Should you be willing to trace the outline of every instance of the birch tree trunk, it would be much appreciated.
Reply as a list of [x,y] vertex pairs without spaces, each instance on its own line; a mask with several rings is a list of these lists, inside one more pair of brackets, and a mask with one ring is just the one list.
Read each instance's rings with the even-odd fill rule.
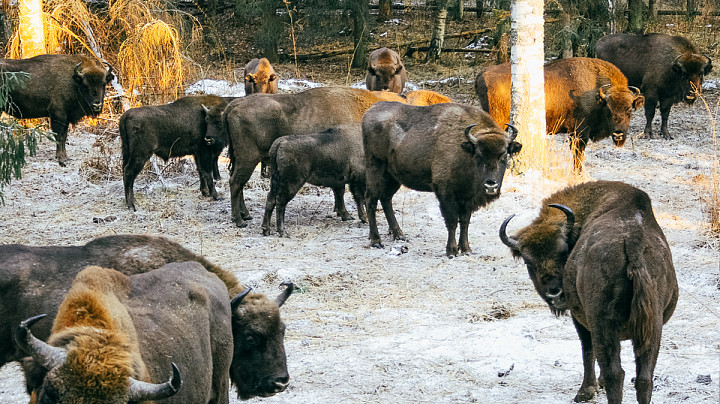
[[19,19],[20,57],[27,58],[46,53],[44,33],[42,7],[42,0],[19,0],[19,10],[18,8]]
[[364,0],[353,0],[348,4],[352,14],[353,27],[354,53],[352,61],[352,67],[366,68],[368,63],[367,59],[368,55],[367,49],[369,36],[369,29],[368,25],[369,13],[369,3]]
[[447,4],[448,0],[435,0],[434,4],[437,8],[434,15],[434,21],[433,32],[426,58],[426,62],[433,62],[439,59],[442,49],[444,41],[445,29],[447,17]]
[[382,22],[390,20],[392,5],[392,0],[379,0],[378,5],[379,3],[379,7],[378,20]]
[[531,167],[545,171],[548,166],[548,157],[545,136],[546,131],[545,112],[544,72],[544,48],[543,44],[544,26],[543,14],[544,8],[544,0],[513,0],[511,7],[511,122],[518,130],[518,141],[523,145],[520,157],[515,159],[519,170],[524,171]]

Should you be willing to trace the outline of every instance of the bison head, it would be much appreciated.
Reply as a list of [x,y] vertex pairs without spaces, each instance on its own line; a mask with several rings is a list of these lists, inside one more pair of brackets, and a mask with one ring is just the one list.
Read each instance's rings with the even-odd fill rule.
[[387,48],[381,48],[374,51],[370,54],[368,69],[366,76],[366,86],[368,90],[375,91],[389,91],[401,94],[404,89],[406,73],[404,66],[396,52]]
[[[567,310],[567,303],[562,284],[565,264],[577,238],[574,230],[575,216],[571,209],[563,205],[557,204],[550,204],[543,207],[538,218],[530,225],[518,231],[515,237],[509,237],[506,233],[507,225],[514,215],[509,216],[502,224],[499,231],[501,241],[510,248],[515,258],[522,258],[526,265],[531,279],[537,292],[547,303],[554,314],[559,315]],[[565,214],[564,218],[560,219],[559,210]],[[557,212],[550,208],[559,209]]]
[[280,317],[279,309],[291,294],[294,288],[293,283],[285,282],[287,288],[272,302],[265,295],[254,293],[250,294],[251,288],[247,289],[231,301],[234,350],[230,372],[230,380],[237,388],[239,398],[248,399],[255,396],[268,397],[285,390],[289,382],[284,345],[285,326]]
[[712,61],[708,56],[687,52],[676,57],[673,63],[672,68],[673,73],[678,77],[683,98],[686,103],[693,104],[701,92],[701,88],[704,78],[712,69]]
[[34,402],[39,404],[52,403],[118,403],[139,402],[151,400],[159,400],[173,396],[179,391],[182,383],[179,371],[176,365],[172,362],[172,376],[169,381],[159,384],[152,384],[131,378],[132,364],[131,354],[127,351],[127,340],[116,334],[90,327],[76,327],[68,332],[61,332],[50,337],[57,344],[66,344],[62,347],[56,346],[41,341],[32,335],[29,327],[47,315],[43,314],[22,321],[15,332],[15,340],[18,346],[32,357],[22,361],[26,376],[28,391]]
[[212,105],[209,107],[202,105],[203,111],[205,116],[206,132],[203,139],[208,146],[215,147],[222,149],[228,142],[226,133],[223,129],[221,115],[224,109],[224,104],[220,104],[218,105]]
[[509,158],[518,153],[521,149],[522,145],[514,140],[517,135],[517,131],[515,127],[509,124],[506,124],[510,133],[505,135],[501,135],[493,131],[481,134],[477,137],[470,133],[473,127],[478,126],[475,124],[466,127],[465,134],[466,142],[461,143],[462,150],[471,155],[474,159],[478,174],[478,178],[482,179],[482,184],[478,184],[481,188],[481,192],[485,199],[497,197],[499,194]]
[[276,94],[278,91],[277,80],[277,76],[269,61],[265,58],[261,58],[258,63],[257,70],[255,73],[248,73],[245,77],[246,84],[250,84],[252,89],[249,94],[261,93]]
[[589,128],[589,137],[594,141],[610,136],[617,147],[622,147],[626,140],[631,118],[633,112],[644,105],[644,97],[636,86],[617,86],[608,84],[597,89],[585,92],[580,96],[574,95],[574,90],[570,92],[570,96],[579,108],[574,112],[576,121],[581,122],[581,126]]
[[104,62],[107,67],[107,70],[99,66],[95,63],[79,62],[74,69],[73,79],[75,80],[80,102],[83,109],[88,115],[97,115],[102,111],[105,94],[106,85],[114,79],[113,69],[110,65]]

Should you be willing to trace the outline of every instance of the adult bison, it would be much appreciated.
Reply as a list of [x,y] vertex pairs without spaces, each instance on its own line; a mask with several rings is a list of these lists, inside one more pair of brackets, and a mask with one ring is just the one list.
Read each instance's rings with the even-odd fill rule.
[[596,44],[596,57],[611,62],[619,68],[627,78],[630,85],[639,87],[646,100],[645,108],[646,124],[644,133],[648,138],[653,138],[652,123],[658,104],[661,115],[661,135],[666,139],[671,139],[667,126],[670,110],[673,105],[684,101],[692,105],[700,94],[703,79],[712,69],[712,60],[707,56],[699,53],[694,45],[684,37],[652,33],[643,35],[623,34],[614,34],[603,37]]
[[371,245],[382,248],[376,220],[376,206],[380,200],[391,231],[395,239],[405,239],[395,217],[392,206],[392,197],[401,185],[419,191],[434,192],[438,199],[448,232],[446,254],[451,257],[458,254],[458,246],[455,236],[458,220],[460,224],[459,248],[462,253],[471,253],[468,238],[468,228],[472,212],[498,198],[509,157],[520,151],[521,145],[515,141],[515,129],[510,136],[500,128],[485,111],[478,107],[448,103],[422,107],[390,102],[380,102],[368,110],[362,120],[362,130],[366,167],[366,199]]
[[506,227],[513,215],[505,220],[500,229],[500,238],[516,258],[522,258],[527,266],[530,277],[537,291],[557,316],[569,310],[581,342],[584,371],[583,382],[575,398],[575,402],[591,400],[599,388],[594,369],[595,358],[599,364],[608,403],[621,403],[624,375],[620,358],[620,340],[631,339],[634,347],[636,370],[635,386],[638,403],[650,404],[653,385],[653,374],[658,356],[663,325],[672,316],[678,297],[678,287],[669,246],[653,214],[650,198],[645,192],[622,182],[596,181],[569,187],[554,194],[544,200],[538,217],[528,226],[520,230],[512,237],[506,236]]
[[[627,78],[611,63],[597,59],[578,57],[559,60],[546,64],[544,68],[545,87],[546,129],[548,133],[569,133],[571,139],[570,143],[575,171],[581,171],[585,147],[589,141],[598,141],[610,136],[617,147],[621,147],[626,140],[632,111],[643,105],[644,99],[637,88],[628,86]],[[475,88],[482,107],[499,123],[508,122],[510,117],[510,99],[511,67],[509,63],[488,67],[476,77]]]
[[119,128],[122,144],[123,166],[123,176],[126,204],[131,209],[136,210],[134,192],[134,180],[154,153],[166,161],[172,157],[179,157],[190,155],[194,157],[200,181],[200,189],[203,196],[210,196],[214,199],[219,199],[214,184],[214,179],[219,179],[218,162],[219,155],[227,144],[227,135],[222,127],[221,113],[234,98],[209,95],[183,97],[169,104],[156,106],[147,106],[129,109],[120,117]]
[[62,167],[69,161],[66,151],[67,132],[70,124],[75,124],[86,116],[97,116],[102,111],[106,85],[115,78],[108,63],[106,68],[95,59],[82,55],[39,55],[28,59],[0,59],[0,73],[18,73],[23,72],[29,74],[22,85],[13,85],[8,88],[9,102],[0,110],[20,119],[27,119],[48,117],[56,142],[56,158]]
[[335,199],[334,210],[343,221],[354,219],[347,211],[344,201],[345,184],[348,184],[353,197],[357,205],[359,218],[363,222],[367,221],[364,209],[365,177],[365,167],[361,126],[358,122],[331,128],[322,132],[305,135],[293,135],[281,137],[274,142],[269,152],[271,179],[271,183],[267,198],[262,226],[263,235],[269,235],[272,212],[276,210],[277,231],[281,236],[286,235],[284,224],[285,208],[305,183],[332,188]]
[[337,125],[355,122],[359,122],[367,109],[380,99],[368,90],[345,87],[320,87],[293,94],[257,94],[236,99],[229,104],[223,113],[223,125],[229,136],[230,180],[232,219],[238,227],[245,227],[251,217],[244,201],[243,187],[250,178],[257,164],[266,157],[271,146],[276,139],[291,134],[308,134],[324,130]]
[[[234,275],[174,242],[162,237],[139,235],[114,235],[95,239],[82,246],[29,246],[17,244],[0,245],[0,367],[10,361],[18,360],[23,356],[12,342],[12,330],[24,319],[40,313],[48,313],[49,320],[53,319],[75,276],[86,266],[93,265],[115,269],[127,275],[150,272],[168,263],[192,261],[197,262],[221,279],[226,285],[228,300],[242,292],[250,292],[241,300],[236,299],[231,303],[234,341],[234,352],[230,372],[231,382],[238,387],[238,394],[242,397],[264,396],[283,390],[287,384],[288,376],[284,346],[284,326],[279,314],[279,306],[283,304],[294,288],[290,285],[273,301],[263,294],[251,292],[239,283]],[[50,321],[42,321],[33,328],[33,334],[44,341],[50,334]]]
[[[31,357],[23,360],[27,389],[35,403],[113,403],[142,402],[165,399],[169,403],[229,403],[229,386],[228,377],[233,347],[230,314],[230,304],[224,283],[196,262],[170,263],[151,272],[127,276],[113,269],[89,266],[77,274],[70,290],[58,309],[50,336],[46,343],[34,337],[29,327],[43,315],[21,322],[15,334],[16,343]],[[173,377],[161,384],[171,370]]]
[[373,91],[388,91],[400,94],[403,92],[406,80],[407,73],[399,55],[393,50],[383,47],[372,52],[369,56],[369,63],[368,70],[366,74],[366,89]]
[[260,93],[277,94],[278,90],[278,84],[277,75],[267,58],[254,58],[244,67],[244,77],[245,91],[246,95]]

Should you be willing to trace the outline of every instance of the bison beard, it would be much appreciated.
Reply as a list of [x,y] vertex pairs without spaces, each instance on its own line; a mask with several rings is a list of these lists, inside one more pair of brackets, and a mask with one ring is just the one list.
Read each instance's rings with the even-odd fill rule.
[[647,404],[651,401],[654,370],[658,356],[663,325],[673,314],[678,296],[678,287],[670,250],[662,230],[656,222],[648,194],[622,182],[598,181],[582,184],[559,191],[544,200],[539,216],[528,226],[518,231],[514,237],[507,236],[506,227],[513,216],[508,217],[500,228],[500,238],[516,258],[522,258],[537,292],[556,314],[569,310],[581,342],[584,373],[583,381],[575,398],[575,402],[591,400],[599,388],[593,364],[597,358],[609,403],[621,403],[624,375],[620,361],[620,341],[630,339],[634,347],[636,370],[635,386],[638,403]]

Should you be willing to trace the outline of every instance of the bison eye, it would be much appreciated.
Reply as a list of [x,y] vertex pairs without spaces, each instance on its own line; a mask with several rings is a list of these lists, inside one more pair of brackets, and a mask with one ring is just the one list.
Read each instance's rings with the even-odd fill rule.
[[245,344],[252,347],[256,346],[258,343],[257,338],[253,335],[249,334],[245,336]]

